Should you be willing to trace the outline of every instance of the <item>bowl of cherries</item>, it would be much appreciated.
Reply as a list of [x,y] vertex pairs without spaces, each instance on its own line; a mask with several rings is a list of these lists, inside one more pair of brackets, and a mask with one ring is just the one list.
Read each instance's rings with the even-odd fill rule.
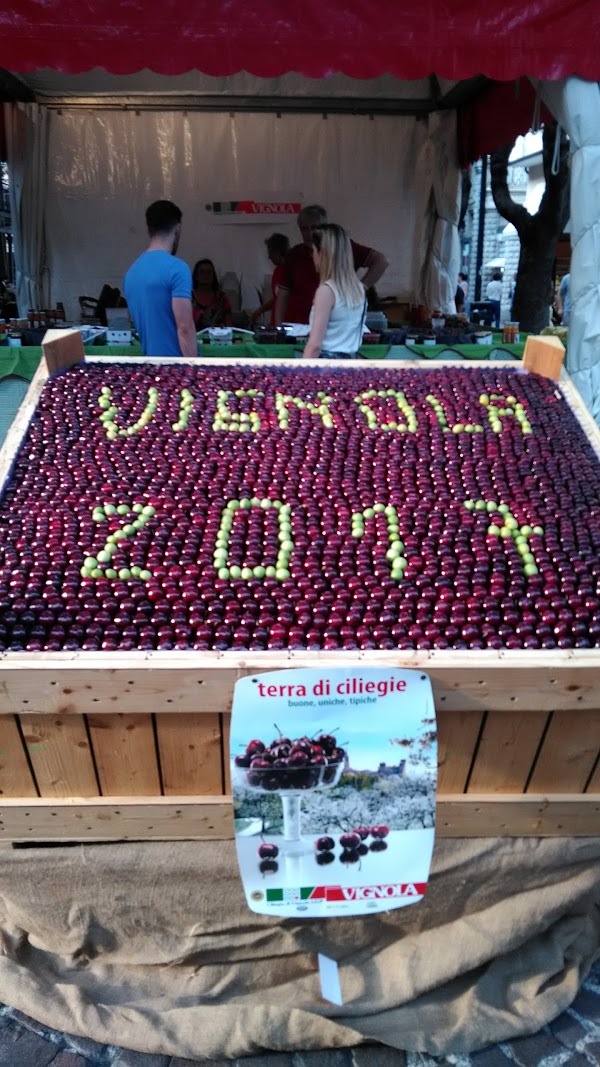
[[346,753],[332,734],[321,734],[313,739],[305,736],[293,740],[281,734],[268,745],[258,739],[249,740],[244,752],[234,757],[234,780],[239,786],[258,792],[276,792],[290,795],[320,788],[330,788],[338,784],[343,771]]

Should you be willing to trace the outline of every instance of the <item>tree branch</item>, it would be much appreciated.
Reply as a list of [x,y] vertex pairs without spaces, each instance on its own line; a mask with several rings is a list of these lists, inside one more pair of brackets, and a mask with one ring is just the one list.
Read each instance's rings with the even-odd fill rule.
[[508,159],[513,146],[509,144],[491,154],[490,163],[491,190],[495,205],[501,216],[514,225],[520,237],[531,226],[531,217],[527,209],[515,202],[511,197],[508,186]]

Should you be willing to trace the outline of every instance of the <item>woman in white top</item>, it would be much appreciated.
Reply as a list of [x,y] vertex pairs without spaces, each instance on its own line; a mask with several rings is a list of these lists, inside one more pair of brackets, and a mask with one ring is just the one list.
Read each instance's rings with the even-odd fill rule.
[[342,227],[332,223],[325,223],[313,232],[313,261],[320,278],[320,284],[315,295],[309,318],[310,334],[303,354],[303,358],[356,358],[361,343],[367,305],[365,290],[354,270],[352,250],[348,235]]

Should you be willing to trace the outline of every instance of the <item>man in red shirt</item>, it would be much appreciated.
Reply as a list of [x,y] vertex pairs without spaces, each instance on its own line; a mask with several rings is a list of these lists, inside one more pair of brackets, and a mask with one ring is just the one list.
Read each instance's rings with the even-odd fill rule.
[[[275,319],[277,326],[283,322],[308,323],[310,311],[319,280],[313,261],[312,252],[312,232],[327,221],[327,211],[319,205],[308,205],[298,214],[298,224],[303,240],[288,253],[283,268],[283,275],[279,283],[275,314]],[[388,261],[383,253],[351,241],[355,270],[365,269],[366,273],[361,279],[366,289],[375,284],[382,276],[388,265]]]
[[275,233],[265,240],[268,257],[274,267],[271,280],[272,296],[251,314],[251,325],[254,326],[259,317],[266,312],[270,310],[270,326],[276,326],[275,311],[278,290],[284,276],[284,264],[289,251],[289,239],[285,234]]

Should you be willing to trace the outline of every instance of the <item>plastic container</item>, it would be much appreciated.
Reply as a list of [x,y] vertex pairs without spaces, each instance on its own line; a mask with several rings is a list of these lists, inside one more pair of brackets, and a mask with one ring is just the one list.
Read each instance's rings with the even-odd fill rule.
[[380,311],[375,311],[371,312],[367,312],[365,319],[365,327],[371,332],[380,333],[388,329],[388,320],[384,313]]

